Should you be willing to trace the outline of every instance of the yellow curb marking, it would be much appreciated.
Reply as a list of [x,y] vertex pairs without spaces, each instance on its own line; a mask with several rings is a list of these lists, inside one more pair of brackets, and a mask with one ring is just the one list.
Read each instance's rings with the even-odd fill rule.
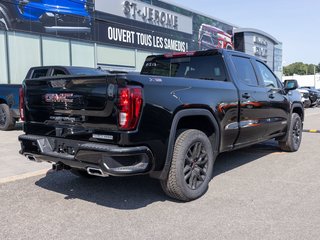
[[46,174],[50,169],[44,169],[42,170],[41,170],[29,173],[22,174],[8,177],[4,178],[0,178],[0,184],[2,184],[12,182],[19,180],[25,179],[29,178]]
[[308,131],[312,133],[317,133],[319,131],[317,130],[312,129]]
[[275,155],[288,154],[288,152],[275,152],[271,153],[271,155]]

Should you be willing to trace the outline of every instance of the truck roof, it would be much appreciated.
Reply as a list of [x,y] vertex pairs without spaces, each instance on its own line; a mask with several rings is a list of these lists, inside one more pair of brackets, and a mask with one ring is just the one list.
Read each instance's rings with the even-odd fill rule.
[[219,54],[228,53],[235,53],[238,55],[251,58],[258,59],[260,59],[252,55],[247,54],[239,51],[225,49],[217,48],[213,48],[211,49],[199,51],[178,52],[173,52],[167,53],[160,55],[151,55],[146,58],[157,58],[161,57],[165,58],[169,58],[195,56],[206,56]]

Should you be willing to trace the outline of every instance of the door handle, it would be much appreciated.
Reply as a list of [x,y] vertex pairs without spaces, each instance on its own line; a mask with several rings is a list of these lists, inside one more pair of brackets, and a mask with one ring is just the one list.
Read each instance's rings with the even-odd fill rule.
[[250,98],[250,97],[249,93],[244,93],[243,92],[242,97],[246,99]]
[[271,93],[270,95],[269,93],[269,98],[272,99],[276,98],[275,97],[273,93]]

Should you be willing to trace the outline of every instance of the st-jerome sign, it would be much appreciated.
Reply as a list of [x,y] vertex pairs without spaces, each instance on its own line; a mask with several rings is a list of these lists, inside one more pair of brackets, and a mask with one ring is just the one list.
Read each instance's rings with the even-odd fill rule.
[[129,1],[117,0],[110,1],[100,0],[95,0],[95,10],[98,11],[103,12],[133,20],[161,27],[178,31],[190,34],[194,33],[193,32],[193,23],[192,18],[175,12],[148,4],[140,1],[134,0]]

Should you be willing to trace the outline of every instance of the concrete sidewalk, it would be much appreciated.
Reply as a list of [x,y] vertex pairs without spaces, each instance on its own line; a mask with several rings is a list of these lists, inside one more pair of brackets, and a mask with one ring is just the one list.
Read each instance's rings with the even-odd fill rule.
[[9,132],[0,131],[0,181],[6,178],[13,178],[18,175],[28,174],[32,177],[34,173],[39,173],[39,170],[48,170],[51,168],[51,164],[45,163],[40,163],[32,162],[28,160],[23,156],[19,154],[20,146],[18,139],[19,134],[20,135],[24,133],[20,130],[7,131]]

